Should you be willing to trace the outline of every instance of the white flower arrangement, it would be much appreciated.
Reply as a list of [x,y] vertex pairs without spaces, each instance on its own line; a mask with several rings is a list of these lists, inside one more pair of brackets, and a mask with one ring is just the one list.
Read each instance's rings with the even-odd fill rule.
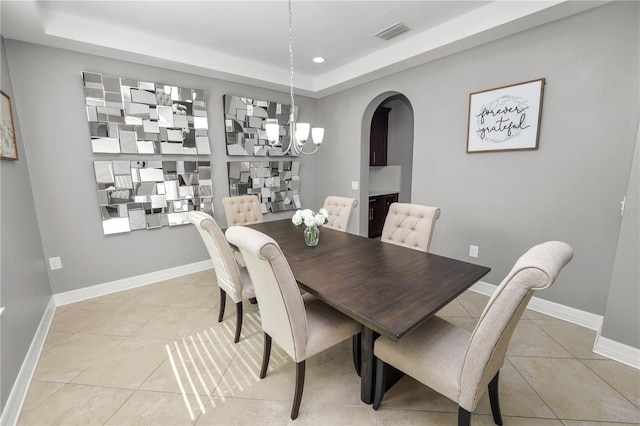
[[292,223],[297,227],[301,227],[303,224],[307,227],[314,227],[316,228],[328,223],[328,211],[322,208],[315,212],[309,209],[297,210],[292,218]]
[[179,104],[175,104],[175,102],[172,106],[172,108],[173,112],[177,115],[187,115],[187,108],[185,105]]

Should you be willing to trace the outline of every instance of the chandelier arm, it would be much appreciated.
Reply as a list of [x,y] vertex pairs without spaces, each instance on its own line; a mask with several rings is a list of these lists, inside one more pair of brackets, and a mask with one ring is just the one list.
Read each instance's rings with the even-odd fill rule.
[[306,145],[307,144],[303,145],[302,146],[299,153],[309,155],[313,154],[318,151],[319,147],[319,145],[315,145],[315,149],[313,151],[309,152],[304,151],[304,148]]
[[270,145],[270,147],[273,151],[276,157],[277,156],[284,156],[288,154],[291,149],[292,145],[290,142],[286,150],[283,151],[281,147],[279,153],[276,146],[277,145]]

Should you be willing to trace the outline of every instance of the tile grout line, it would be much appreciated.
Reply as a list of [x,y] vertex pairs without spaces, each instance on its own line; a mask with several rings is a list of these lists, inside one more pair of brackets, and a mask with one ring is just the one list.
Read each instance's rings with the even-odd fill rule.
[[[556,412],[542,396],[538,391],[533,385],[510,359],[508,359],[512,357],[507,357],[507,358],[513,367],[524,380],[527,384],[540,399],[540,400],[544,402],[545,406],[553,413],[557,420],[563,423],[561,419]],[[538,357],[522,356],[514,356],[514,358],[538,358]],[[540,358],[550,358],[548,357],[539,357]],[[563,359],[568,359],[567,357]]]
[[[624,399],[628,401],[632,406],[636,407],[639,411],[639,422],[640,420],[640,407],[628,398],[619,390],[614,386],[605,378],[603,377],[594,370],[587,365],[584,361],[586,360],[599,361],[608,361],[606,360],[592,359],[582,359],[578,358],[582,365],[583,365],[590,371],[594,374],[609,386],[613,390],[617,393]],[[628,368],[632,367],[624,366]],[[612,360],[607,360],[613,362]]]

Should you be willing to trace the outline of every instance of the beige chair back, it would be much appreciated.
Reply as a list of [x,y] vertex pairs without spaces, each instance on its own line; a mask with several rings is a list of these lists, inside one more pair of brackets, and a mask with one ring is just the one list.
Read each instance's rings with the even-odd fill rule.
[[239,249],[245,261],[248,270],[255,287],[256,296],[260,307],[262,326],[264,332],[277,342],[296,363],[306,359],[307,332],[307,321],[304,303],[296,281],[287,261],[276,241],[261,232],[242,226],[230,226],[225,234],[228,241]]
[[223,198],[223,204],[227,220],[227,225],[229,226],[254,224],[263,222],[263,216],[260,203],[258,197],[255,195],[243,195],[241,196],[227,197]]
[[432,207],[406,203],[393,203],[390,207],[382,230],[381,241],[398,245],[425,252],[429,252],[434,227],[436,221],[440,215],[440,209],[436,207]]
[[239,270],[230,247],[226,239],[224,234],[215,221],[212,216],[200,211],[191,211],[187,213],[187,220],[193,224],[199,232],[203,240],[213,262],[218,284],[232,299],[236,303],[241,302],[244,298],[242,292],[242,282]]
[[534,291],[549,287],[562,269],[573,258],[573,249],[565,242],[551,241],[533,247],[518,260],[508,275],[496,289],[485,308],[470,338],[461,374],[459,406],[471,411],[475,408],[486,387],[502,366],[509,342],[518,322]]
[[352,212],[356,204],[356,199],[334,196],[327,196],[324,202],[323,208],[329,212],[328,223],[324,225],[325,227],[346,232],[348,229],[350,223]]

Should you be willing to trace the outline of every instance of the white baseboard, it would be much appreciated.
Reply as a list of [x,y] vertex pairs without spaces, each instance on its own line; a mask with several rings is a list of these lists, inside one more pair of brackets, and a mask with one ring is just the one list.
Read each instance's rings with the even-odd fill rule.
[[213,268],[213,263],[210,259],[203,261],[189,264],[163,270],[118,280],[57,294],[53,295],[57,307],[60,306],[85,300],[117,292],[142,286],[181,276]]
[[16,425],[36,368],[38,363],[43,346],[46,340],[49,329],[55,313],[56,305],[53,297],[51,297],[42,317],[24,361],[17,376],[4,408],[0,417],[0,425]]
[[[529,302],[527,308],[583,327],[598,331],[602,327],[603,317],[598,315],[583,311],[533,296]],[[471,290],[490,297],[498,286],[480,281],[470,288]]]
[[594,344],[593,352],[616,361],[637,369],[640,369],[640,349],[629,346],[612,340],[602,336],[599,333]]
[[[603,323],[603,317],[553,302],[533,297],[526,308],[597,331],[597,333],[594,343],[593,352],[618,362],[635,368],[640,370],[640,349],[629,346],[609,339],[601,336],[600,333]],[[471,290],[484,295],[491,296],[498,286],[480,281],[470,288]]]

